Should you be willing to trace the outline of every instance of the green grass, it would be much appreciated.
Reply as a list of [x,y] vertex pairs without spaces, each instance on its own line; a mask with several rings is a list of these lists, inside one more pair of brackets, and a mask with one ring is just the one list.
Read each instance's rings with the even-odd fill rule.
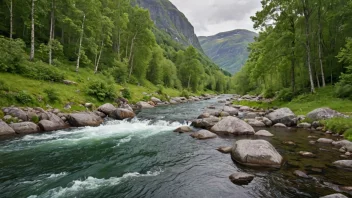
[[352,100],[341,99],[336,97],[333,87],[329,86],[329,87],[318,89],[315,94],[304,94],[296,97],[290,102],[274,101],[270,103],[259,102],[250,102],[246,101],[236,102],[236,104],[244,105],[248,106],[264,108],[279,107],[287,107],[291,109],[296,115],[305,115],[315,109],[323,107],[328,107],[335,110],[345,114],[352,115]]

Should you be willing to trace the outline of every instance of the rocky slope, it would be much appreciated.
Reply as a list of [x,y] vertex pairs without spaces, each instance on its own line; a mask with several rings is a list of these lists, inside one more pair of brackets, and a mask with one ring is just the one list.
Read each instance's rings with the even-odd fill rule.
[[205,36],[198,37],[202,47],[207,55],[217,64],[222,68],[233,74],[240,70],[240,69],[244,64],[248,58],[249,53],[247,48],[249,43],[254,42],[254,37],[258,35],[253,32],[246,30],[240,29],[221,33],[212,36],[205,37]]
[[180,43],[185,46],[192,45],[198,49],[203,53],[203,50],[196,35],[195,36],[194,28],[182,12],[181,12],[168,0],[136,0],[136,3],[140,6],[149,10],[152,19],[158,28],[160,30],[166,33],[172,37],[176,41]]

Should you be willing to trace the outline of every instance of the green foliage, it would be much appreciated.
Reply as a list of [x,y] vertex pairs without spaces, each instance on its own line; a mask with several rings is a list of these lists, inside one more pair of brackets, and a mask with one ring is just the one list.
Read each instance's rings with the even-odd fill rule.
[[292,100],[294,96],[294,94],[293,94],[291,89],[286,88],[281,90],[280,90],[278,94],[277,99],[281,101],[288,102]]
[[0,52],[1,50],[0,57],[0,72],[15,72],[16,67],[23,61],[25,53],[24,49],[25,47],[25,43],[20,39],[11,40],[0,35]]
[[0,112],[0,120],[1,118],[2,120],[5,115],[3,111],[1,109]]
[[338,58],[340,63],[343,63],[347,65],[346,69],[347,71],[340,76],[340,81],[336,85],[336,93],[338,97],[343,98],[347,98],[352,99],[352,38],[348,38],[346,43],[345,48],[341,49],[337,57]]
[[335,133],[342,134],[347,131],[347,130],[352,129],[352,119],[350,118],[332,118],[332,119],[321,121],[323,125],[324,125],[326,130],[329,130]]
[[31,119],[32,122],[37,124],[38,122],[39,124],[40,118],[37,116],[33,116]]
[[352,128],[348,129],[344,134],[344,137],[349,140],[352,141]]
[[15,96],[16,100],[20,103],[24,105],[28,104],[32,104],[33,102],[33,97],[25,91],[22,91],[18,92]]
[[182,90],[181,95],[183,97],[189,98],[191,94],[186,90],[184,90],[186,89]]
[[127,99],[131,99],[132,98],[131,95],[130,90],[128,88],[124,88],[122,91],[122,96]]
[[116,95],[115,89],[113,85],[110,85],[106,82],[101,80],[97,80],[88,84],[87,90],[87,94],[94,97],[100,101],[104,101],[109,99],[111,100],[115,99]]
[[264,90],[263,95],[264,98],[274,98],[275,96],[275,92],[272,88],[268,88]]
[[32,62],[34,63],[28,62],[19,65],[16,69],[16,73],[20,74],[26,77],[33,79],[48,81],[57,82],[62,82],[64,79],[64,73],[62,73],[59,69],[52,66],[50,66],[40,61],[38,62]]
[[50,89],[45,89],[44,92],[45,93],[47,94],[48,101],[52,103],[53,103],[60,100],[58,91],[52,88],[48,88]]
[[4,80],[0,79],[0,91],[4,91],[8,92],[10,89],[8,85]]

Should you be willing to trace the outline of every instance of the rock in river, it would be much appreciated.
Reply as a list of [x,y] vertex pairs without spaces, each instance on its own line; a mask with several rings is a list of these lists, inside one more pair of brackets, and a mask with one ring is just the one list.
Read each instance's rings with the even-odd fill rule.
[[299,177],[304,178],[309,178],[309,177],[305,172],[298,170],[296,170],[296,172],[295,170],[293,174]]
[[18,123],[10,124],[9,126],[18,134],[25,134],[36,133],[40,131],[40,129],[35,123],[29,122],[21,122],[23,123]]
[[335,194],[333,194],[321,197],[319,198],[349,198],[343,195],[344,194],[337,193]]
[[227,153],[225,154],[230,153],[232,152],[232,147],[220,147],[215,150],[217,150],[222,153]]
[[99,107],[98,110],[99,111],[107,115],[108,115],[117,108],[113,105],[109,103],[108,103],[106,104],[105,104]]
[[255,176],[250,174],[237,172],[238,173],[235,173],[229,176],[229,179],[235,184],[242,185],[246,185],[250,183],[254,178],[254,177]]
[[280,108],[282,109],[278,109],[271,113],[266,116],[269,119],[274,123],[272,124],[280,123],[285,124],[285,125],[290,127],[292,126],[296,126],[297,122],[297,118],[293,112],[288,108]]
[[219,133],[231,134],[238,135],[254,135],[255,132],[253,128],[248,124],[242,120],[235,117],[232,117],[230,116],[223,119],[212,127],[211,130],[212,132]]
[[56,115],[52,113],[48,112],[49,113],[46,113],[48,119],[46,120],[41,120],[38,124],[38,125],[42,131],[52,131],[64,129],[69,127],[68,126],[61,118]]
[[235,142],[235,144],[232,150],[232,159],[237,162],[244,165],[252,166],[267,167],[280,168],[283,160],[282,156],[278,153],[274,147],[267,141],[263,140],[240,140]]
[[217,135],[207,130],[201,130],[199,131],[192,134],[191,133],[191,137],[196,138],[201,140],[215,138],[217,137]]
[[256,131],[255,135],[258,136],[270,137],[275,136],[268,131],[264,130],[261,130],[257,132]]
[[139,102],[136,104],[139,109],[144,109],[153,108],[155,107],[146,102],[140,101],[142,102]]
[[174,132],[182,133],[186,133],[191,132],[193,131],[191,127],[187,126],[182,126],[174,130]]
[[220,119],[216,117],[212,116],[208,118],[194,120],[191,125],[192,126],[197,127],[195,128],[199,128],[208,129],[212,127],[217,123],[221,120]]
[[90,112],[80,112],[82,113],[78,113],[70,114],[68,120],[71,126],[75,127],[92,126],[98,126],[102,124],[103,123],[103,119],[95,114]]
[[3,135],[11,135],[15,134],[15,132],[11,127],[6,124],[8,123],[3,122],[0,118],[0,136]]
[[307,114],[307,118],[309,118],[311,120],[315,121],[328,119],[336,117],[343,117],[344,115],[336,111],[329,108],[318,108]]
[[118,108],[116,109],[109,114],[109,118],[110,117],[114,119],[121,120],[132,118],[134,118],[136,116],[134,112],[127,109]]
[[332,139],[322,138],[321,138],[317,140],[318,143],[329,144],[330,144],[334,141]]
[[336,161],[332,164],[335,166],[339,168],[348,169],[348,170],[352,170],[352,160],[338,160],[340,161]]

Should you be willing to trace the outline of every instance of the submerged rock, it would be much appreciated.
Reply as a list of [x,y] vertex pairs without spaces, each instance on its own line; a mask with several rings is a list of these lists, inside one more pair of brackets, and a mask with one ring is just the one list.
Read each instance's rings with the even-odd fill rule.
[[329,144],[330,144],[334,141],[332,139],[322,138],[321,138],[317,140],[318,143]]
[[68,120],[71,126],[75,127],[92,126],[98,126],[102,124],[103,123],[103,119],[95,114],[94,113],[86,112],[81,112],[83,113],[78,113],[70,114]]
[[272,127],[279,128],[287,128],[287,126],[286,125],[281,123],[278,123],[276,124]]
[[252,127],[248,124],[242,120],[239,119],[235,117],[230,116],[223,119],[212,127],[211,130],[213,132],[218,133],[222,133],[238,135],[252,135],[255,133],[253,127]]
[[307,114],[307,117],[311,120],[315,121],[328,119],[336,117],[344,117],[344,115],[336,111],[329,108],[318,108]]
[[207,139],[216,138],[217,136],[217,135],[207,130],[201,130],[199,131],[192,134],[191,133],[191,137],[202,140]]
[[274,147],[267,141],[263,140],[239,140],[238,142],[237,140],[232,150],[232,159],[237,162],[244,165],[253,166],[269,167],[280,168],[283,160],[282,156],[278,153]]
[[275,136],[268,131],[264,130],[261,130],[257,132],[256,131],[255,135],[258,136],[270,137]]
[[193,132],[192,128],[188,126],[182,126],[174,130],[174,132],[183,133]]
[[293,112],[288,108],[280,108],[282,109],[278,109],[273,112],[268,114],[266,117],[271,120],[274,124],[281,123],[287,126],[296,126],[297,124],[297,118]]
[[339,168],[345,169],[352,170],[352,160],[338,160],[340,161],[336,161],[332,164],[335,166]]
[[316,156],[316,155],[310,152],[304,151],[300,151],[299,154],[300,155],[304,157],[313,158],[317,157]]
[[302,178],[309,178],[309,176],[304,172],[299,170],[295,170],[297,171],[294,171],[294,175],[295,175]]
[[232,147],[220,147],[215,150],[217,150],[222,153],[226,153],[227,154],[232,152]]
[[21,122],[23,123],[18,123],[10,124],[9,126],[18,134],[25,134],[36,133],[40,131],[40,129],[35,123],[29,122]]
[[15,132],[8,124],[4,122],[0,119],[0,136],[3,135],[14,135],[15,133]]
[[251,175],[251,174],[236,172],[238,173],[235,173],[229,176],[229,180],[230,179],[232,183],[240,185],[246,185],[248,184],[254,179],[254,175]]

